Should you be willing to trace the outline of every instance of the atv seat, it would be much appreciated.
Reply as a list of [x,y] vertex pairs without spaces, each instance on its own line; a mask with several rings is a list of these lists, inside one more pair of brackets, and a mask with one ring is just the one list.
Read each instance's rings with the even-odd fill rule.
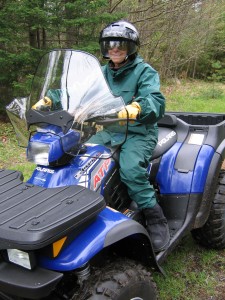
[[173,144],[177,141],[177,135],[173,128],[176,127],[177,123],[177,117],[174,115],[167,114],[169,115],[166,115],[161,119],[157,122],[159,129],[158,138],[158,142],[153,152],[151,159],[151,161],[159,157],[169,149],[171,148]]
[[[170,129],[176,127],[177,123],[177,117],[174,115],[170,114],[166,114],[165,116],[158,121],[159,133],[158,141],[159,139],[159,141],[154,150],[151,159],[151,161],[159,157],[169,149],[176,141],[176,132]],[[112,149],[108,145],[108,148],[112,150],[111,151],[116,162],[119,162],[120,148],[116,151]]]
[[165,114],[163,118],[160,119],[157,123],[159,127],[176,127],[177,123],[177,117],[175,115],[169,114]]

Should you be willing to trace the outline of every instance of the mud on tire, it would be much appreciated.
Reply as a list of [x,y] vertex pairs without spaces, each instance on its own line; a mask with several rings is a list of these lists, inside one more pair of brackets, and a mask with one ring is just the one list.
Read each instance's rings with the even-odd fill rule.
[[202,228],[194,229],[192,232],[192,236],[202,245],[209,248],[218,249],[225,249],[225,170],[221,170],[218,180],[217,188],[215,194],[214,199],[212,203],[210,214],[206,223]]
[[104,268],[95,270],[91,277],[87,281],[81,295],[74,295],[73,300],[110,300],[108,299],[117,300],[129,300],[133,299],[144,300],[153,300],[157,299],[157,295],[156,286],[153,282],[151,278],[151,274],[141,265],[129,260],[118,260],[115,262],[111,263]]

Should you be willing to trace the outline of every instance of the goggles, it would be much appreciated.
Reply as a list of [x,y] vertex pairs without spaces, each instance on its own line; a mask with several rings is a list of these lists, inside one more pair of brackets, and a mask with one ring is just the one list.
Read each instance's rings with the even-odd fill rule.
[[119,50],[123,51],[127,51],[129,46],[128,45],[129,42],[127,41],[121,41],[123,40],[119,41],[118,40],[116,41],[104,41],[104,44],[105,50],[111,50],[115,48],[117,48]]
[[112,40],[101,40],[100,43],[101,52],[104,58],[105,58],[109,59],[109,55],[108,51],[113,49],[116,48],[119,50],[123,51],[127,51],[127,54],[128,56],[138,51],[138,47],[136,43],[134,41],[128,40],[118,40],[112,38]]

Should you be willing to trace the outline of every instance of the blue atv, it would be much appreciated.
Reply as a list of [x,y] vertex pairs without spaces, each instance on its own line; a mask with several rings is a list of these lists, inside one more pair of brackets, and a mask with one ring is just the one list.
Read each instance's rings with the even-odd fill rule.
[[[116,117],[118,113],[125,106],[123,99],[112,94],[105,80],[98,60],[86,52],[64,49],[50,51],[43,57],[35,74],[29,98],[15,98],[7,107],[7,112],[14,128],[20,145],[26,147],[28,160],[36,164],[36,168],[28,181],[24,182],[21,172],[9,170],[0,170],[0,299],[11,299],[126,300],[157,300],[157,288],[151,277],[152,272],[163,272],[162,263],[184,236],[191,232],[194,238],[203,245],[210,248],[221,249],[225,248],[225,171],[221,169],[225,156],[225,114],[200,114],[168,113],[158,122],[159,130],[159,139],[148,168],[149,180],[154,185],[158,201],[168,221],[171,236],[169,248],[159,253],[154,253],[143,213],[139,210],[129,197],[125,185],[120,181],[118,161],[120,146],[109,148],[89,142],[89,138],[101,130],[116,128],[115,124],[122,121]],[[123,126],[125,132],[118,132],[126,141],[127,126]],[[127,118],[123,122],[135,121]]]

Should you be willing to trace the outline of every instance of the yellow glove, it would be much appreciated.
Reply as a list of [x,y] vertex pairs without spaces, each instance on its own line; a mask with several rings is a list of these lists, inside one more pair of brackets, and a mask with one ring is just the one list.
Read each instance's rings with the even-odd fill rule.
[[[141,107],[138,102],[132,102],[132,103],[128,105],[122,110],[118,113],[118,118],[129,118],[136,119],[138,115],[139,115],[141,111]],[[121,125],[125,125],[127,123],[123,121],[118,123]],[[134,121],[131,121],[131,123],[134,123]]]
[[52,101],[49,97],[45,96],[44,98],[39,100],[37,103],[32,106],[32,109],[46,111],[50,110],[52,105]]

